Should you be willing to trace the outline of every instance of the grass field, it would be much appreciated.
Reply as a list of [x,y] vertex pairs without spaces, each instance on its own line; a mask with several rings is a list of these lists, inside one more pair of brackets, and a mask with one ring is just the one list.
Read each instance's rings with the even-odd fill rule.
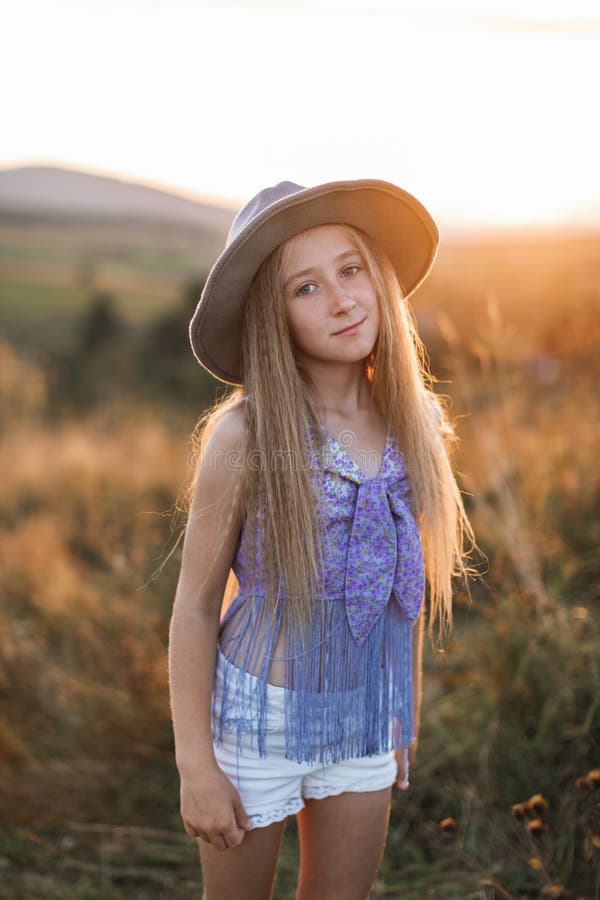
[[206,270],[220,249],[222,238],[197,229],[172,226],[143,227],[129,223],[112,223],[105,225],[83,221],[47,222],[4,218],[0,217],[0,330],[12,339],[26,344],[34,326],[50,327],[52,332],[45,346],[51,347],[58,331],[51,326],[57,322],[72,328],[76,314],[81,314],[91,293],[105,290],[114,296],[118,311],[133,325],[148,321],[152,316],[174,304],[188,277]]
[[[600,898],[600,619],[598,409],[600,305],[596,243],[587,236],[521,236],[443,248],[437,268],[414,302],[441,391],[449,393],[462,444],[456,462],[480,545],[487,556],[487,574],[472,585],[472,601],[457,587],[454,631],[439,648],[425,642],[423,718],[420,743],[409,792],[395,792],[387,847],[373,898],[454,900],[549,897],[592,900]],[[2,318],[19,340],[0,343],[0,461],[4,478],[1,510],[0,712],[0,898],[201,898],[200,874],[195,845],[183,832],[169,712],[166,659],[168,623],[178,574],[184,517],[175,504],[191,472],[190,434],[202,409],[193,402],[154,402],[135,381],[75,415],[63,412],[46,370],[30,353],[43,320],[48,349],[57,341],[67,349],[70,337],[48,328],[48,321],[69,314],[78,322],[96,285],[108,286],[127,315],[148,321],[179,302],[181,286],[203,274],[192,245],[139,234],[128,260],[114,250],[126,236],[56,234],[56,247],[43,225],[26,230],[4,223]],[[275,897],[293,899],[298,862],[297,832],[293,818],[287,823]],[[109,378],[108,349],[86,373],[93,378]],[[82,259],[93,259],[82,276]]]

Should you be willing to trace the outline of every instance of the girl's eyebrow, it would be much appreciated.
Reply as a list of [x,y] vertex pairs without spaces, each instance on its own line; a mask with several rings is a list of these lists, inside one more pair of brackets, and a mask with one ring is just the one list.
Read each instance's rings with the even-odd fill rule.
[[[314,271],[314,267],[310,267],[295,273],[284,282],[284,289],[287,289],[292,282],[297,278],[309,274]],[[352,255],[360,256],[360,255],[357,249],[349,249],[341,253],[334,258],[337,261]]]

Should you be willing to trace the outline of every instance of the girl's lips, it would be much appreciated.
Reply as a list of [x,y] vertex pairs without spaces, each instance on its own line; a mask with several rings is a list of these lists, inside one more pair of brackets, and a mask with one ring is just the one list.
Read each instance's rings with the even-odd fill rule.
[[342,331],[334,333],[338,336],[350,335],[355,333],[363,322],[364,322],[364,318],[353,325]]

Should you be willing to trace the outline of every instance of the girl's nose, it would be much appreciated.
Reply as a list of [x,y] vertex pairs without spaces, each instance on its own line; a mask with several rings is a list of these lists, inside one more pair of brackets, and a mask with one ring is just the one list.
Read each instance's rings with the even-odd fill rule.
[[332,304],[335,311],[346,311],[352,309],[355,304],[354,300],[348,293],[346,287],[341,285],[333,287],[333,297]]

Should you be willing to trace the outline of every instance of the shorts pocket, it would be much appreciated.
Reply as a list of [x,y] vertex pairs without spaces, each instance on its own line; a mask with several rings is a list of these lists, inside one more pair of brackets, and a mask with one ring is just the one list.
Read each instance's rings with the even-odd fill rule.
[[[222,724],[223,734],[231,734],[238,730],[250,733],[257,733],[259,719],[255,687],[258,678],[245,672],[241,677],[247,680],[243,690],[238,689],[241,670],[232,664],[219,650],[214,684],[213,715],[217,728],[221,724],[223,676],[224,667],[229,667],[228,683],[234,695],[228,698],[226,717]],[[273,698],[273,692],[267,689],[267,701],[265,713],[265,732],[278,732],[283,726],[283,710],[278,702],[278,697]]]
[[[239,729],[249,733],[257,733],[259,717],[256,710],[247,704],[242,705],[237,702],[229,705],[226,716],[222,724],[223,734],[231,734]],[[283,719],[281,712],[267,708],[265,719],[265,731],[271,733],[281,731]],[[214,711],[215,727],[219,727],[221,715],[221,706],[218,702],[214,704]]]

